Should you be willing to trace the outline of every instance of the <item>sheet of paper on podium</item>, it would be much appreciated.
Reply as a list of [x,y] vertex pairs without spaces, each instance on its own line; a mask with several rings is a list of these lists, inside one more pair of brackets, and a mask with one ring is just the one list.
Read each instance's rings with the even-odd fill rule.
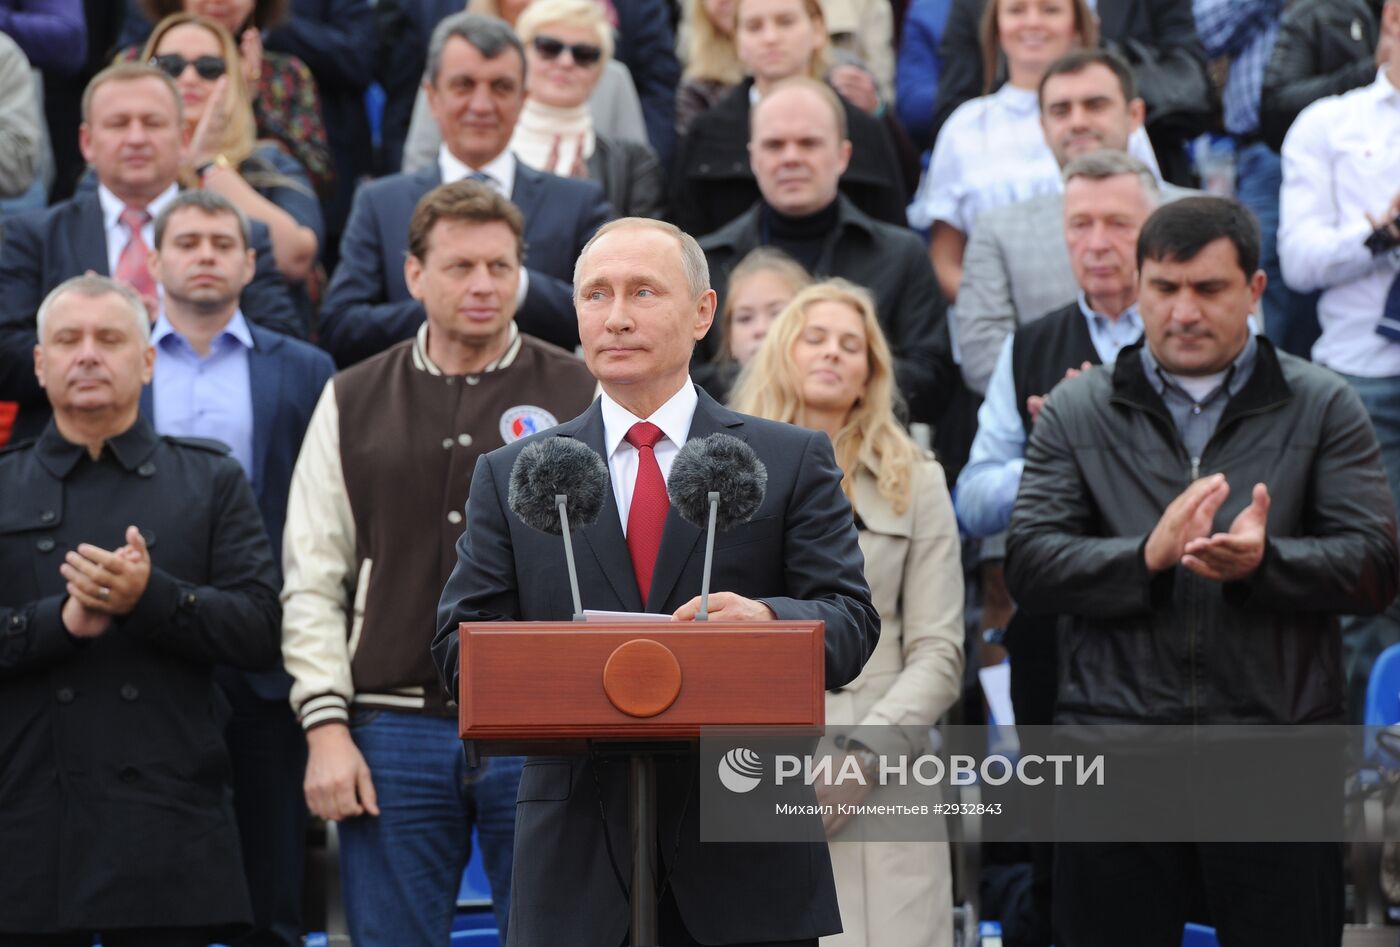
[[598,610],[584,610],[585,622],[671,622],[671,615],[653,613]]

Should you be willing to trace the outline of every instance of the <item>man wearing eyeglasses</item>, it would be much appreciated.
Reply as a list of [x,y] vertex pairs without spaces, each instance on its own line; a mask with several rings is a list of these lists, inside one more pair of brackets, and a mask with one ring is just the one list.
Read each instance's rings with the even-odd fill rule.
[[[0,397],[20,404],[14,435],[17,439],[39,433],[49,415],[49,407],[32,371],[32,353],[36,342],[35,317],[43,296],[66,279],[90,272],[111,276],[135,289],[155,318],[159,291],[146,263],[154,248],[154,219],[179,191],[178,179],[184,157],[181,138],[182,104],[173,82],[159,69],[145,64],[123,64],[106,69],[93,78],[84,95],[80,145],[99,182],[96,193],[81,194],[46,209],[7,220],[0,255]],[[256,324],[297,337],[306,334],[273,260],[266,227],[254,223],[255,277],[241,294],[240,307]]]
[[419,199],[437,185],[468,179],[480,181],[518,206],[525,218],[527,253],[521,272],[517,317],[521,330],[572,351],[579,343],[570,287],[574,262],[586,241],[613,213],[597,182],[568,179],[536,171],[519,162],[508,147],[525,99],[525,58],[520,40],[502,20],[463,12],[447,17],[432,32],[423,86],[443,140],[436,162],[414,173],[389,176],[359,189],[340,247],[340,262],[323,304],[321,342],[343,368],[413,336],[424,321],[424,307],[409,294],[403,270],[410,218]]

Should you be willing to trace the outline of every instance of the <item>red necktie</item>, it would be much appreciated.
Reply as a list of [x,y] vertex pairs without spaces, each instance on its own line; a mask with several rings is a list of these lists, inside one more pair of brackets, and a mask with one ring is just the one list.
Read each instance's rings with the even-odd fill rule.
[[119,220],[130,229],[131,236],[119,256],[114,277],[134,289],[144,299],[156,296],[154,279],[146,265],[150,252],[142,234],[142,228],[152,218],[146,209],[127,206],[122,210]]
[[654,453],[654,445],[665,436],[657,426],[649,422],[639,422],[630,429],[624,439],[638,450],[638,468],[628,516],[627,542],[644,608],[649,593],[652,575],[660,546],[669,504],[665,481]]

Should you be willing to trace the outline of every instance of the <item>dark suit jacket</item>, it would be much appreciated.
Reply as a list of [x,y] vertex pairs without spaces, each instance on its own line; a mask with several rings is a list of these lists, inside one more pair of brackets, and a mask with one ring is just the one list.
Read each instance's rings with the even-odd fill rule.
[[[826,435],[730,412],[701,391],[689,436],[724,432],[749,442],[768,469],[767,496],[751,521],[717,537],[713,588],[764,600],[781,620],[822,619],[826,624],[826,686],[841,686],[856,677],[878,640],[879,619],[871,603],[851,509],[840,488],[840,474]],[[628,906],[613,877],[599,815],[600,800],[609,814],[607,831],[624,877],[630,875],[625,764],[596,766],[585,758],[531,758],[524,766],[518,797],[510,943],[519,947],[617,947],[627,931]],[[658,839],[680,841],[661,845],[664,870],[671,870],[671,888],[687,928],[702,943],[728,943],[809,938],[839,931],[839,917],[825,844],[703,844],[699,842],[697,760],[691,756],[658,764]],[[458,563],[443,593],[433,652],[445,684],[456,694],[459,622],[488,620],[562,620],[573,612],[560,538],[533,531],[507,512],[507,489],[512,465],[528,438],[484,456],[478,463],[469,495],[466,531],[458,544]],[[585,608],[669,613],[699,593],[704,548],[701,531],[669,512],[646,604],[638,591],[611,486],[599,522],[574,534],[580,585]],[[584,414],[536,437],[574,437],[604,456],[604,428],[599,400]]]
[[[253,466],[251,482],[279,574],[281,566],[281,550],[290,481],[307,425],[324,386],[334,373],[334,364],[327,354],[311,345],[250,324],[254,345],[248,360],[253,413]],[[289,695],[291,679],[280,667],[274,671],[246,672],[247,679],[259,695],[268,700],[284,700]],[[141,394],[141,414],[154,424],[153,386],[148,385]]]
[[[19,401],[22,410],[16,425],[15,439],[38,434],[49,415],[48,403],[34,376],[32,352],[36,341],[35,319],[42,299],[61,282],[90,270],[109,276],[108,256],[100,204],[96,193],[79,195],[46,209],[6,220],[0,248],[0,375],[0,400]],[[247,318],[268,329],[297,336],[306,334],[275,264],[265,225],[253,222],[253,245],[258,257],[254,280],[243,290],[240,305]]]
[[615,58],[628,67],[638,93],[650,142],[663,167],[670,167],[675,143],[675,102],[681,71],[676,55],[672,21],[666,0],[612,0],[617,17]]
[[[414,173],[391,175],[360,187],[342,240],[340,261],[322,307],[321,342],[342,368],[361,361],[412,335],[425,318],[422,305],[410,296],[403,273],[410,220],[420,198],[442,182],[436,162]],[[564,178],[538,172],[517,161],[512,199],[525,217],[529,289],[516,317],[521,330],[572,351],[579,344],[571,285],[574,262],[589,237],[613,215],[598,183]]]
[[298,57],[310,68],[320,94],[323,118],[336,175],[334,190],[326,204],[326,228],[334,236],[342,232],[356,186],[372,169],[373,154],[370,127],[364,96],[373,76],[367,65],[373,61],[379,40],[374,6],[370,0],[291,0],[291,18],[267,35],[266,48]]
[[402,153],[416,97],[424,75],[427,49],[432,30],[445,16],[463,9],[462,0],[378,0],[376,7],[378,47],[373,66],[373,76],[384,90],[385,100],[381,121],[381,147],[376,162],[376,173],[382,175],[398,173],[402,165]]

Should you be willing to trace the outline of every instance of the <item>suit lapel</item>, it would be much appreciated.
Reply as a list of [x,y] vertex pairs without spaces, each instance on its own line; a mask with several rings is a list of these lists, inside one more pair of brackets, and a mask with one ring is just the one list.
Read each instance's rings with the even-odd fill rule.
[[511,197],[512,202],[518,206],[527,222],[536,217],[542,190],[543,174],[528,167],[517,159],[515,175]]
[[260,499],[265,482],[265,471],[271,433],[275,429],[278,406],[281,402],[283,372],[279,370],[273,350],[282,343],[275,334],[249,326],[255,344],[248,359],[253,421],[253,437],[252,480]]
[[[703,556],[702,530],[686,522],[672,507],[668,512],[653,574],[647,604],[647,611],[661,611],[675,589],[688,561],[695,555]],[[687,439],[693,440],[721,432],[744,439],[741,416],[722,407],[702,389],[697,388],[699,399]],[[701,591],[697,586],[690,595],[681,595],[681,601],[687,601]]]
[[[582,553],[585,549],[593,556],[625,611],[640,612],[643,605],[631,563],[631,557],[622,532],[620,515],[610,479],[606,486],[604,507],[596,524],[576,533],[576,552]],[[560,434],[578,439],[594,450],[604,461],[605,467],[608,461],[600,401],[596,399],[575,424],[563,424]]]
[[78,225],[73,252],[84,269],[91,269],[100,275],[111,276],[102,210],[99,198],[94,193],[83,198],[84,203],[79,214]]

